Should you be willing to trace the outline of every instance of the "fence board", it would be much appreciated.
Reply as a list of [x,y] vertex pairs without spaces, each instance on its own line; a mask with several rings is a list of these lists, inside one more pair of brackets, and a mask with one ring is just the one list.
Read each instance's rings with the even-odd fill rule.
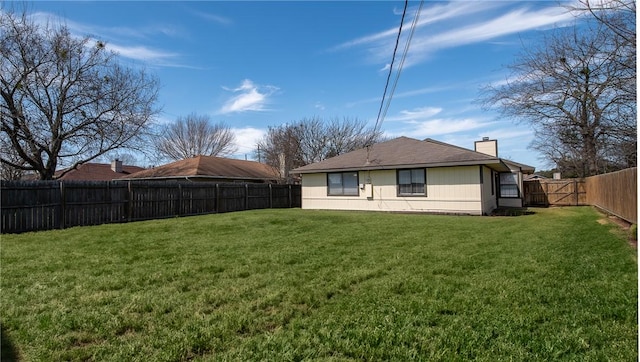
[[280,185],[235,183],[231,184],[204,182],[183,183],[179,182],[65,181],[1,181],[1,225],[2,233],[13,233],[109,223],[113,223],[171,217],[278,207],[301,207],[301,187],[297,185]]

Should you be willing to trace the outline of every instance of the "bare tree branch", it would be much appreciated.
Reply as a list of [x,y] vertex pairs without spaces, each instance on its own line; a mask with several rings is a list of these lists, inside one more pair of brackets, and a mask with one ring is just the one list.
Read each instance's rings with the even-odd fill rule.
[[345,118],[341,120],[337,118],[325,121],[318,117],[304,119],[297,122],[276,127],[270,127],[266,136],[257,145],[260,153],[260,157],[264,162],[282,170],[286,179],[290,170],[299,167],[355,150],[376,142],[381,138],[381,133],[367,127],[367,123],[361,120]]
[[158,80],[143,71],[136,71],[120,66],[114,53],[107,52],[103,42],[95,42],[88,38],[79,39],[71,35],[66,26],[38,26],[24,14],[19,15],[9,12],[0,12],[0,136],[3,145],[10,145],[12,158],[2,154],[0,160],[4,166],[37,173],[40,179],[50,179],[64,175],[55,173],[58,164],[70,165],[72,169],[111,151],[141,144],[148,128],[158,110],[154,106],[158,91]]
[[582,177],[636,165],[635,152],[629,153],[636,143],[636,70],[628,65],[635,62],[635,46],[613,31],[605,24],[596,21],[589,29],[558,30],[549,35],[536,47],[527,48],[509,68],[512,74],[505,84],[484,88],[484,105],[497,107],[503,115],[532,125],[536,136],[531,146],[567,173]]

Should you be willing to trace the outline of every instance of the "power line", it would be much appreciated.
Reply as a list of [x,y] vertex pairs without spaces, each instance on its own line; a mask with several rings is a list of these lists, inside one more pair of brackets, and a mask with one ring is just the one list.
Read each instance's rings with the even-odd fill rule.
[[405,4],[401,22],[398,33],[390,67],[379,110],[374,128],[374,132],[376,132],[380,129],[390,105],[394,93],[397,86],[400,75],[407,56],[410,44],[414,34],[419,17],[424,1],[424,0],[421,1],[418,9],[411,25],[411,30],[404,48],[402,57],[396,73],[396,76],[388,98],[386,96],[394,64],[400,37],[402,32],[402,28],[408,4],[408,0],[405,0]]
[[396,39],[395,45],[387,77],[381,102],[377,116],[376,121],[374,128],[374,132],[378,132],[378,129],[385,100],[388,87],[392,73],[400,38],[408,4],[408,0],[405,0],[405,2],[401,20],[398,33]]
[[411,30],[408,37],[398,69],[396,75],[393,86],[390,93],[384,110],[382,114],[380,122],[380,127],[383,121],[390,106],[392,98],[398,83],[399,78],[403,68],[408,52],[411,41],[415,32],[415,30],[419,17],[424,1],[422,0],[417,11],[411,26]]

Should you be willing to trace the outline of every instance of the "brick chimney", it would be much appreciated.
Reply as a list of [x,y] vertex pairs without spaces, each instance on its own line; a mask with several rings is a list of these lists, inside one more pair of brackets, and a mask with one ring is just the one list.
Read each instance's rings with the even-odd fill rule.
[[490,140],[489,137],[483,137],[481,141],[475,141],[474,145],[475,151],[495,157],[498,157],[498,151],[497,140]]
[[111,162],[111,170],[117,173],[122,173],[123,171],[123,164],[121,160],[117,159],[116,159]]

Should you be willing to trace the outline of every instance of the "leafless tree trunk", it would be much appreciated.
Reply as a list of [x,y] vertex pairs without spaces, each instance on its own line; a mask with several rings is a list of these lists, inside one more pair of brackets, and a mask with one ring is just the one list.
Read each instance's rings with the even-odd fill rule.
[[234,153],[237,149],[235,145],[235,136],[229,127],[222,123],[211,124],[209,116],[192,113],[185,117],[178,118],[176,122],[167,126],[158,138],[156,142],[156,148],[160,154],[172,160],[180,160],[200,155],[213,156],[227,156]]
[[71,35],[66,26],[38,26],[26,16],[2,11],[0,16],[0,107],[2,144],[9,144],[18,161],[1,155],[2,164],[19,170],[36,172],[40,179],[54,179],[56,169],[59,164],[75,167],[111,151],[127,147],[135,147],[137,142],[141,142],[149,124],[158,110],[153,107],[157,98],[158,81],[143,71],[137,71],[119,66],[115,54],[108,51],[102,41],[94,42],[89,38],[79,39]]

